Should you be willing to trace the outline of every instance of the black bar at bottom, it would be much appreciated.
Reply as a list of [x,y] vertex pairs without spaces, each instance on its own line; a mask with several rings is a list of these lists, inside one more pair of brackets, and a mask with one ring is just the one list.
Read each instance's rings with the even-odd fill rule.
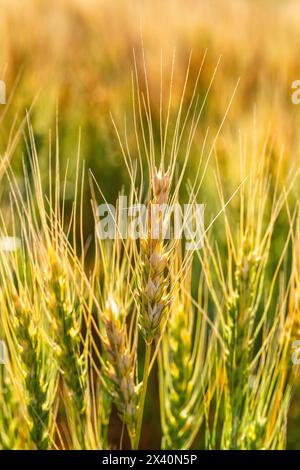
[[4,451],[0,452],[0,468],[3,470],[13,463],[20,465],[29,464],[37,464],[39,469],[43,470],[45,466],[50,466],[55,470],[55,466],[67,468],[74,467],[74,464],[82,466],[82,470],[89,470],[100,466],[103,468],[111,466],[118,466],[126,468],[137,468],[145,466],[151,469],[151,466],[170,467],[176,465],[180,465],[198,467],[208,470],[215,468],[221,469],[221,465],[231,465],[232,469],[236,467],[242,470],[246,467],[250,467],[254,470],[253,465],[260,464],[271,464],[276,462],[277,465],[284,464],[292,464],[298,467],[300,454],[296,451],[163,451],[159,450],[155,451],[148,451],[144,450],[142,451]]

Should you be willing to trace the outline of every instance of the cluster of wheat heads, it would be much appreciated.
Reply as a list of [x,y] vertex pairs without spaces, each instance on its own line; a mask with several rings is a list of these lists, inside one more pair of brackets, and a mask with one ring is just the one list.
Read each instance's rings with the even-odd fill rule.
[[[288,410],[297,376],[291,362],[291,344],[299,332],[299,209],[291,195],[295,177],[283,181],[279,165],[277,175],[271,168],[267,148],[253,156],[250,165],[242,165],[241,184],[228,198],[223,190],[217,164],[215,175],[221,210],[207,224],[202,245],[193,251],[187,251],[180,237],[165,239],[163,233],[165,214],[156,211],[154,220],[149,214],[152,206],[179,202],[190,150],[203,108],[197,97],[197,79],[188,105],[184,106],[187,76],[174,125],[169,125],[171,102],[167,107],[167,116],[159,131],[159,146],[153,125],[147,86],[146,93],[140,91],[137,73],[134,81],[133,134],[138,154],[136,163],[131,157],[127,135],[124,142],[117,131],[130,181],[128,204],[134,207],[146,201],[148,222],[147,230],[140,239],[123,236],[117,214],[111,213],[116,227],[114,240],[102,240],[95,229],[94,246],[84,240],[84,168],[77,159],[72,209],[67,211],[66,202],[68,172],[61,176],[57,141],[54,159],[50,138],[49,173],[46,178],[40,171],[33,130],[29,123],[26,143],[30,164],[24,164],[24,182],[21,187],[9,163],[4,172],[9,189],[9,199],[1,206],[0,239],[6,241],[0,250],[1,337],[6,343],[5,365],[1,365],[0,448],[51,449],[107,449],[111,447],[110,435],[111,417],[117,413],[119,418],[119,448],[128,440],[132,449],[139,449],[143,428],[143,418],[149,378],[158,373],[157,398],[160,402],[152,419],[161,420],[162,449],[206,448],[211,449],[278,449],[286,446]],[[204,141],[194,180],[187,185],[189,202],[196,202],[210,158],[214,151],[218,132],[208,150]],[[90,173],[91,203],[97,228],[97,205],[103,196],[100,186]],[[287,232],[283,244],[272,245],[279,217],[286,219]],[[153,224],[161,228],[154,238],[152,230]],[[214,230],[222,231],[222,238]]]
[[[229,449],[285,449],[288,412],[294,382],[297,378],[291,359],[291,345],[299,315],[297,277],[297,256],[295,250],[298,244],[294,238],[297,229],[299,213],[296,208],[293,219],[289,216],[290,222],[277,252],[275,248],[277,223],[286,200],[286,189],[280,189],[279,177],[280,170],[275,178],[270,177],[270,161],[259,153],[253,159],[248,174],[248,182],[241,188],[238,219],[235,225],[228,210],[224,210],[224,230],[226,234],[226,256],[222,260],[218,250],[214,250],[209,239],[203,252],[203,267],[214,306],[219,313],[223,355],[222,370],[224,382],[219,394],[223,394],[224,407],[220,432],[217,437],[216,432],[208,431],[207,437],[212,448],[219,447]],[[217,425],[220,415],[213,410],[215,420],[212,429]],[[292,267],[288,268],[290,247],[292,251]],[[224,197],[220,186],[221,201]]]

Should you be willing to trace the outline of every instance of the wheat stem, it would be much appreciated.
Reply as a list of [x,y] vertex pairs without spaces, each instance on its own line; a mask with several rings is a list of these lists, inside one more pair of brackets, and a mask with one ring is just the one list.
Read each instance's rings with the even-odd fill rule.
[[141,430],[143,418],[145,401],[147,390],[148,380],[149,376],[149,372],[150,360],[151,356],[152,342],[146,343],[145,360],[143,376],[143,380],[141,396],[138,412],[137,422],[136,433],[133,450],[137,450],[139,447],[140,438],[141,434]]

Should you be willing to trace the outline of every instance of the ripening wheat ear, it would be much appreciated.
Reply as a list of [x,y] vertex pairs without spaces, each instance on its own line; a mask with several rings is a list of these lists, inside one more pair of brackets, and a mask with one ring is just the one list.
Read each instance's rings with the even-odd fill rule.
[[77,439],[80,448],[85,448],[85,433],[86,407],[85,403],[86,385],[86,362],[85,354],[80,349],[80,324],[77,317],[77,307],[70,291],[68,273],[65,266],[56,254],[52,253],[49,260],[49,269],[46,276],[45,285],[46,304],[48,311],[49,320],[54,333],[51,339],[53,345],[58,366],[64,382],[66,384],[68,396],[67,406],[70,413],[70,425],[73,439],[76,444]]
[[137,341],[136,308],[133,296],[132,276],[133,272],[132,259],[132,245],[129,239],[124,240],[120,237],[118,220],[114,220],[117,227],[115,240],[103,240],[97,236],[96,243],[96,253],[94,270],[90,287],[92,295],[95,299],[95,305],[99,322],[96,328],[101,342],[101,353],[94,343],[94,350],[101,364],[101,369],[97,374],[104,388],[103,393],[107,395],[106,405],[111,401],[116,407],[120,418],[127,429],[131,444],[133,447],[136,431],[136,421],[139,392],[139,386],[137,382]]
[[[2,293],[2,307],[3,323],[5,327],[8,349],[19,370],[19,386],[22,393],[24,407],[26,411],[25,419],[27,420],[31,439],[37,449],[46,449],[53,444],[53,409],[56,387],[56,371],[49,371],[50,356],[43,332],[43,316],[36,300],[35,278],[32,272],[28,278],[21,280],[24,273],[19,272],[19,265],[30,273],[30,263],[22,265],[22,259],[12,255],[8,261],[3,255],[0,269],[2,274],[6,271],[4,286]],[[13,282],[17,282],[16,287]]]
[[47,396],[49,385],[42,369],[43,360],[42,339],[40,328],[34,321],[33,316],[32,306],[27,304],[23,294],[19,294],[15,293],[11,297],[13,300],[14,316],[13,323],[14,334],[20,349],[20,355],[22,371],[24,375],[26,400],[27,411],[28,409],[30,432],[31,438],[38,449],[47,449],[51,441],[49,438],[49,430],[51,427],[51,420],[53,401],[49,405]]
[[[163,162],[159,171],[155,167],[153,171],[152,184],[151,188],[153,193],[153,197],[148,203],[148,221],[147,234],[145,238],[141,240],[141,278],[139,282],[140,300],[139,325],[145,340],[146,348],[142,390],[137,421],[137,428],[134,449],[138,448],[141,430],[143,411],[145,400],[151,355],[152,343],[155,337],[159,332],[163,318],[166,315],[168,306],[170,302],[170,296],[168,291],[169,283],[169,279],[167,274],[169,258],[170,254],[163,237],[164,222],[162,212],[155,210],[155,206],[162,206],[168,203],[171,184],[170,175],[170,169],[164,172]],[[153,234],[158,230],[158,236]],[[156,217],[152,216],[156,213]]]
[[26,424],[26,420],[21,418],[22,414],[22,410],[20,397],[21,393],[17,395],[15,386],[18,374],[18,367],[14,371],[13,365],[8,354],[6,343],[4,339],[5,337],[3,320],[5,320],[3,307],[5,308],[3,297],[3,293],[1,290],[0,297],[1,299],[0,308],[3,312],[0,321],[0,333],[1,341],[4,342],[1,349],[1,359],[4,360],[4,364],[0,364],[0,448],[2,450],[20,449],[22,446],[25,447],[26,443],[22,438],[21,433],[17,432],[21,422],[25,429],[27,428]]
[[135,351],[130,351],[130,347],[127,336],[126,325],[123,317],[123,325],[120,316],[119,308],[112,297],[108,296],[103,317],[103,322],[105,326],[106,337],[103,341],[104,349],[107,359],[105,362],[103,370],[108,390],[109,390],[121,418],[126,425],[131,443],[133,446],[136,430],[136,423],[138,399],[138,388],[135,383]]
[[[267,424],[271,414],[273,424],[280,427],[283,417],[279,414],[284,410],[274,409],[270,400],[277,396],[278,400],[289,401],[288,378],[285,372],[288,360],[285,342],[277,343],[278,335],[289,336],[289,323],[286,318],[286,298],[280,297],[277,304],[279,321],[275,315],[272,328],[269,324],[269,317],[278,285],[278,276],[291,237],[287,233],[287,241],[283,248],[266,294],[264,290],[269,257],[276,221],[284,203],[285,195],[275,193],[270,208],[268,192],[272,189],[267,158],[263,155],[253,160],[247,182],[240,192],[241,204],[240,219],[235,232],[233,223],[229,218],[226,209],[224,213],[227,248],[227,261],[224,267],[217,251],[212,248],[208,240],[203,251],[205,273],[211,296],[220,319],[220,331],[225,346],[224,365],[225,376],[224,399],[225,418],[220,447],[233,449],[262,448],[271,448],[281,445]],[[222,205],[224,200],[221,186],[218,182]],[[268,374],[263,373],[265,367],[269,370]],[[274,358],[274,354],[278,355],[278,363]],[[272,387],[272,398],[268,393]],[[275,181],[275,188],[279,187]]]
[[19,399],[16,395],[11,375],[11,367],[7,358],[5,366],[6,367],[0,366],[0,400],[1,404],[0,409],[0,450],[9,450],[21,448],[21,444],[22,440],[18,430],[21,421],[20,417],[21,413]]
[[171,258],[171,275],[175,284],[172,303],[165,332],[161,344],[161,352],[159,356],[159,370],[160,404],[163,437],[162,438],[162,449],[188,449],[192,444],[199,431],[204,418],[204,402],[207,407],[213,395],[214,386],[210,381],[210,371],[214,366],[216,350],[215,346],[216,336],[210,329],[207,310],[207,296],[203,288],[203,277],[200,278],[198,292],[198,303],[192,297],[192,272],[191,259],[182,271],[183,260],[178,248]]
[[[143,334],[147,343],[151,344],[159,329],[169,303],[169,295],[167,290],[169,282],[165,272],[169,259],[169,255],[163,236],[163,212],[155,210],[155,206],[167,204],[170,191],[170,168],[165,173],[162,166],[158,172],[156,168],[154,170],[152,187],[153,189],[153,198],[149,201],[148,232],[146,237],[141,240],[141,255],[143,264],[140,295],[141,309],[139,319],[139,323]],[[157,237],[153,234],[155,230],[160,232]]]

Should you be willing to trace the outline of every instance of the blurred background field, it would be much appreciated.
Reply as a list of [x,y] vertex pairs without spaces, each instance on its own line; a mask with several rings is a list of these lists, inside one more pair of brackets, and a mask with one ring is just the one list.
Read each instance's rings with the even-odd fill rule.
[[[108,200],[114,200],[122,186],[129,183],[119,144],[110,115],[112,114],[123,134],[125,116],[130,148],[134,159],[136,149],[132,140],[132,74],[134,70],[134,50],[139,75],[143,76],[142,43],[144,47],[154,127],[159,130],[159,100],[162,70],[164,94],[168,94],[172,59],[175,53],[174,87],[174,113],[179,102],[191,51],[192,55],[187,95],[191,94],[194,82],[205,52],[206,56],[197,89],[200,99],[204,98],[214,72],[215,77],[207,99],[192,149],[188,169],[191,175],[200,153],[204,137],[209,127],[208,141],[212,142],[221,122],[238,80],[239,84],[227,117],[216,143],[216,152],[225,193],[228,197],[240,182],[240,157],[243,153],[250,160],[252,152],[269,151],[275,173],[279,159],[283,158],[283,174],[300,163],[299,149],[300,107],[291,103],[292,82],[300,78],[299,56],[300,48],[299,22],[300,18],[300,3],[295,0],[164,0],[143,1],[133,0],[58,0],[51,2],[40,0],[2,0],[0,6],[0,78],[6,82],[8,104],[0,107],[0,155],[10,146],[29,108],[41,167],[47,169],[49,128],[55,137],[56,115],[58,115],[60,160],[75,170],[80,128],[81,132],[81,157],[94,174]],[[211,164],[199,197],[208,207],[208,219],[214,216],[218,202]],[[291,410],[288,448],[300,448],[300,407],[296,398]],[[144,444],[154,448],[159,445],[158,427],[149,418],[149,425],[145,427]],[[14,170],[21,169],[22,153],[26,154],[24,141],[21,135],[11,155]],[[280,245],[286,235],[287,225],[282,220],[282,233],[275,234]],[[85,227],[87,237],[93,230],[93,220],[90,216]],[[147,416],[152,415],[150,405],[159,409],[154,399],[148,403]],[[90,211],[89,195],[87,186],[85,208]],[[296,184],[291,197],[299,198],[299,190]],[[0,192],[5,201],[5,181],[3,180]],[[70,193],[75,182],[69,179]]]

